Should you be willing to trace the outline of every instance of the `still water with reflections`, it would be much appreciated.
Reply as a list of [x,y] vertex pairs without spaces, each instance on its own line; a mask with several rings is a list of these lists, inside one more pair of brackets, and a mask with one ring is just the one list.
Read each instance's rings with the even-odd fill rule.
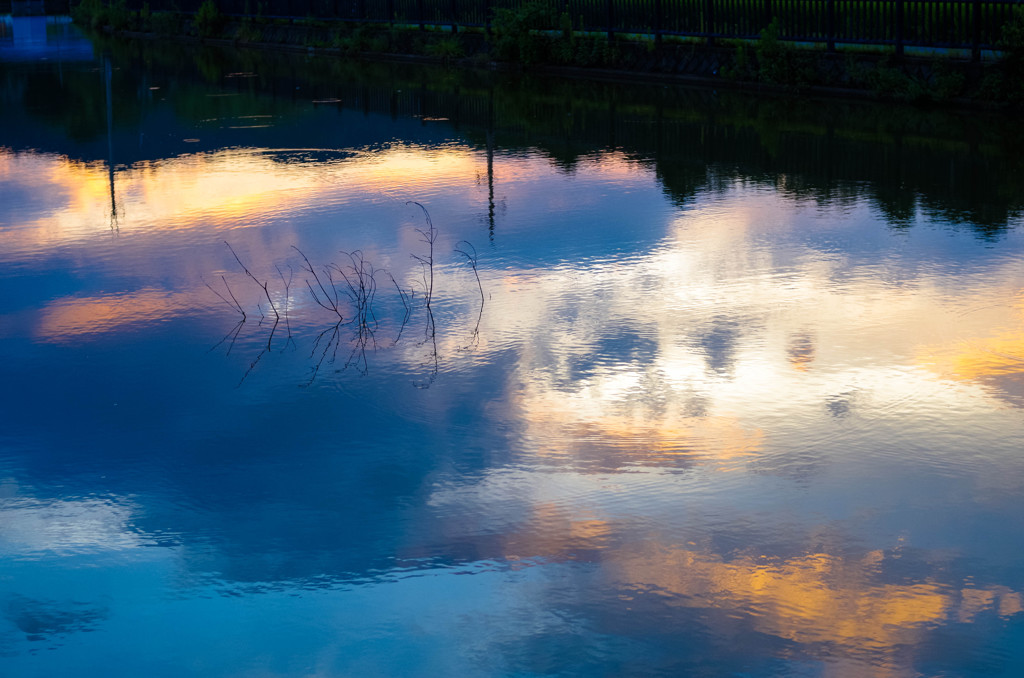
[[0,62],[0,591],[0,673],[6,676],[1009,676],[1024,673],[1024,286],[1020,141],[1006,120],[851,104],[806,104],[655,85],[630,87],[157,46],[99,45],[70,59],[44,47]]

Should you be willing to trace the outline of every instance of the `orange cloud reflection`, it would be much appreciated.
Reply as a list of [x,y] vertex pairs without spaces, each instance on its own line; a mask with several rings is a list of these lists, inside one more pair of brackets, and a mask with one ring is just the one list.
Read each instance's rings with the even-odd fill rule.
[[[693,607],[727,608],[746,611],[758,631],[803,644],[828,644],[847,656],[894,653],[903,646],[916,642],[924,629],[952,622],[970,622],[985,612],[1005,617],[1021,613],[1021,595],[1004,587],[977,588],[972,586],[953,588],[931,581],[912,584],[896,584],[877,581],[884,554],[876,550],[857,560],[846,560],[823,552],[782,560],[765,557],[742,557],[730,560],[679,547],[641,552],[610,554],[617,579],[630,586],[654,587],[669,596],[670,604]],[[874,675],[889,675],[885,669]]]
[[737,419],[727,416],[690,416],[672,407],[667,413],[629,400],[606,399],[586,393],[568,394],[554,390],[547,392],[522,393],[515,399],[521,416],[529,425],[537,454],[543,457],[572,459],[574,463],[605,469],[626,466],[669,466],[681,463],[713,463],[718,470],[730,470],[753,457],[762,449],[764,438],[763,431],[744,427]]
[[529,520],[530,529],[511,533],[506,536],[505,549],[511,560],[534,557],[540,555],[546,558],[573,558],[583,551],[593,551],[604,547],[613,533],[612,525],[594,515],[576,516],[567,506],[551,502],[534,504]]
[[[1024,407],[1024,327],[1002,329],[986,336],[967,338],[951,345],[923,347],[919,360],[947,379],[981,384],[1000,398],[1018,407]],[[1019,300],[1016,305],[1019,311],[1022,304]],[[1020,319],[1024,322],[1024,313]]]
[[128,294],[70,298],[59,300],[44,309],[35,331],[36,338],[44,341],[55,342],[69,341],[80,336],[114,331],[134,324],[149,323],[195,308],[202,304],[192,292],[173,293],[153,288],[146,288]]
[[[120,229],[150,232],[202,229],[213,231],[250,224],[260,224],[304,210],[373,195],[403,199],[435,190],[474,190],[483,160],[469,147],[452,146],[435,149],[397,147],[346,158],[345,162],[282,162],[277,159],[285,150],[237,149],[141,163],[115,172],[114,185]],[[22,220],[4,239],[9,254],[23,249],[31,253],[50,246],[91,238],[98,230],[111,228],[111,188],[108,170],[104,163],[85,164],[63,157],[0,150],[0,180],[19,183],[27,193],[50,196],[50,201],[21,207]]]

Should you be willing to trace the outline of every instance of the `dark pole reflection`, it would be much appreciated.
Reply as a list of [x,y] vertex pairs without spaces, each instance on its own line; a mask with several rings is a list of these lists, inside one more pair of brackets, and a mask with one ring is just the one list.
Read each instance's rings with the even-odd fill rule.
[[112,231],[119,232],[118,216],[116,202],[115,181],[113,155],[112,114],[113,109],[112,98],[112,66],[109,56],[104,56],[104,74],[106,105],[106,114],[108,145],[108,178],[110,190],[111,207],[110,226]]
[[486,139],[488,195],[488,222],[489,238],[492,243],[494,239],[495,221],[494,178],[494,89],[492,85],[488,91],[488,109]]

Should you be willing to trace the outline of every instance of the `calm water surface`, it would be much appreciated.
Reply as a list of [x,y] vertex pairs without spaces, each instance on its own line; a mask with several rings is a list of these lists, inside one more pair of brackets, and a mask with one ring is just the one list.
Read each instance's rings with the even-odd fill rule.
[[160,46],[75,43],[64,27],[39,30],[28,47],[9,21],[0,40],[0,552],[0,672],[5,676],[1012,676],[1024,674],[1024,285],[1020,135],[1008,120],[852,104],[798,103],[658,86],[627,87]]

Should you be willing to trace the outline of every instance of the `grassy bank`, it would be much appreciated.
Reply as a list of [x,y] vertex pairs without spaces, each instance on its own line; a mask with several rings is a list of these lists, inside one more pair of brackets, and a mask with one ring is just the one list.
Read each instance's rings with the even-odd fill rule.
[[212,41],[268,48],[298,49],[359,58],[413,57],[466,66],[519,68],[526,70],[579,69],[585,75],[648,77],[705,82],[720,87],[741,87],[795,93],[822,93],[862,96],[913,103],[1020,107],[1024,102],[1024,13],[1019,12],[1003,28],[998,42],[999,52],[982,63],[957,53],[933,50],[929,53],[899,55],[885,48],[842,45],[832,51],[820,45],[785,42],[778,19],[762,29],[756,39],[710,41],[645,34],[615,35],[576,30],[565,15],[553,15],[546,5],[530,2],[517,9],[495,9],[489,29],[394,23],[370,23],[265,17],[258,12],[241,16],[223,14],[214,0],[205,0],[196,13],[128,9],[123,0],[81,0],[71,11],[79,26],[139,37]]

